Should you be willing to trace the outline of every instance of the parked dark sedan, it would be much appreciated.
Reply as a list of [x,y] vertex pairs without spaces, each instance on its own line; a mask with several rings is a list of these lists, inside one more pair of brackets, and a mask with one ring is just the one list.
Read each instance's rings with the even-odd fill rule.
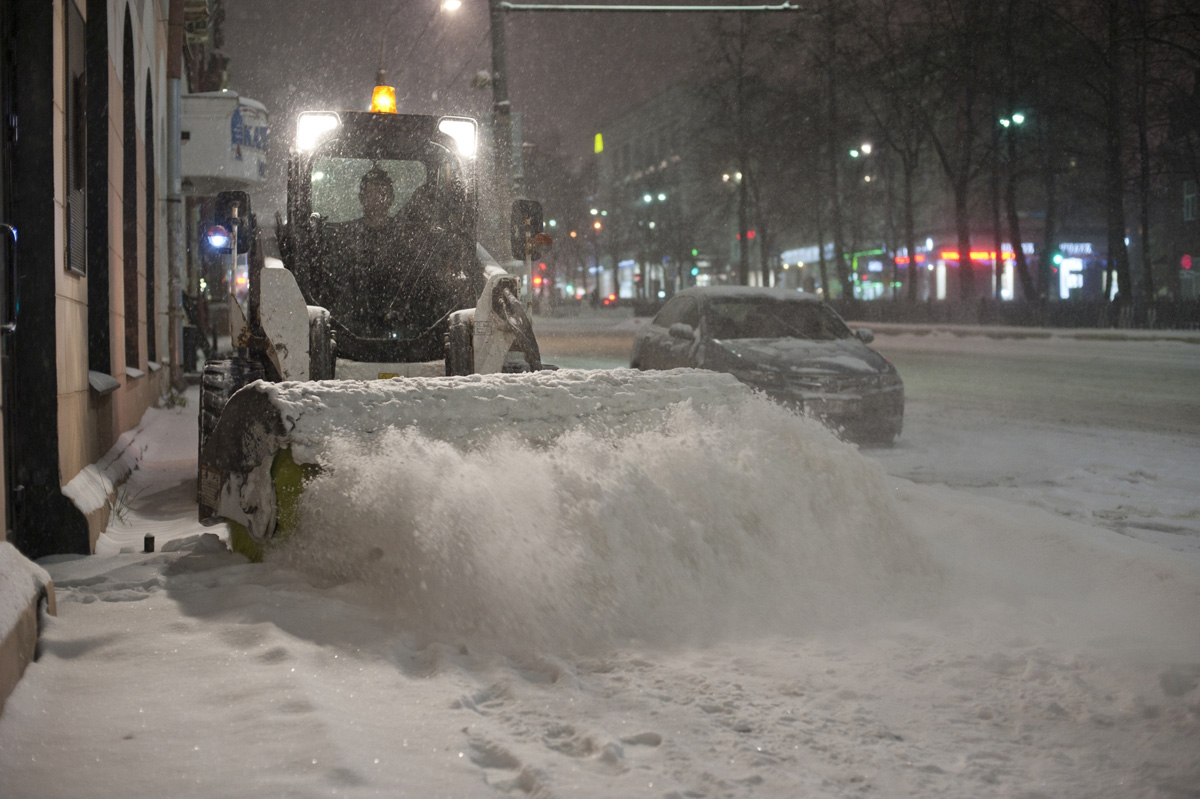
[[787,406],[812,414],[841,432],[846,438],[860,443],[889,444],[901,433],[905,398],[901,378],[890,361],[865,345],[875,338],[866,328],[853,333],[837,313],[817,296],[792,290],[740,287],[696,287],[680,292],[670,299],[652,321],[636,333],[630,366],[641,369],[702,368],[729,373]]

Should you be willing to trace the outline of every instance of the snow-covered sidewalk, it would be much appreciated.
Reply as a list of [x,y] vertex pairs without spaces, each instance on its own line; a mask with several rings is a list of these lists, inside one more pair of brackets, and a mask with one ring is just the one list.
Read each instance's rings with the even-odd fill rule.
[[[27,672],[0,719],[0,796],[436,796],[715,797],[719,796],[1184,797],[1200,782],[1200,559],[1051,512],[1035,504],[887,477],[877,462],[810,422],[758,403],[714,421],[679,412],[663,430],[616,439],[576,434],[548,447],[500,446],[464,451],[412,435],[387,438],[379,452],[343,452],[337,469],[310,486],[307,522],[296,544],[261,565],[249,565],[194,522],[195,397],[185,409],[153,411],[143,423],[141,457],[97,557],[48,559],[60,606],[44,635],[42,659]],[[161,551],[140,553],[149,530]]]

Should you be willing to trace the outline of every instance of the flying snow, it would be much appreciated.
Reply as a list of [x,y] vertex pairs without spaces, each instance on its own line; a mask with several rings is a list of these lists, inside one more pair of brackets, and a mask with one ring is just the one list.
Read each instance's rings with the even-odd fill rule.
[[737,631],[793,633],[874,616],[935,584],[932,562],[893,504],[881,469],[815,422],[795,415],[764,399],[755,398],[702,415],[688,403],[675,404],[662,425],[628,435],[576,429],[544,445],[506,434],[473,448],[427,437],[415,428],[391,429],[365,448],[360,438],[343,438],[323,457],[324,472],[305,488],[302,527],[282,553],[287,562],[330,578],[367,581],[391,597],[398,612],[428,633],[487,634],[499,640],[573,647],[622,640],[676,641]]

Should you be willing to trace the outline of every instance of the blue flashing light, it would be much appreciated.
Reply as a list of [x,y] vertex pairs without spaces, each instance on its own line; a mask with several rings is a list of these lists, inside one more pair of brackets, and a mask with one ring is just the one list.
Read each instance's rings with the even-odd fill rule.
[[230,240],[229,232],[222,226],[218,225],[214,225],[207,230],[206,237],[210,246],[217,250],[224,250],[229,246]]

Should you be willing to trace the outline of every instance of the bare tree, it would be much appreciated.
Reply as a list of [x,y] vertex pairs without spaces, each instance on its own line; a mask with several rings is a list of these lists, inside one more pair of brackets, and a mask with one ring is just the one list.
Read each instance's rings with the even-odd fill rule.
[[971,220],[970,209],[971,185],[977,169],[976,155],[983,76],[980,69],[981,49],[992,41],[990,35],[994,22],[991,5],[982,0],[926,0],[924,6],[932,27],[944,37],[945,45],[936,56],[936,70],[939,99],[934,108],[943,110],[942,114],[927,114],[925,120],[931,143],[950,185],[953,196],[956,235],[959,258],[959,292],[961,301],[972,300],[976,293],[975,275],[971,258]]
[[928,106],[932,92],[933,66],[924,34],[928,29],[923,18],[913,12],[914,6],[895,0],[882,0],[872,5],[871,13],[859,14],[859,29],[864,33],[876,52],[884,55],[869,62],[861,85],[863,102],[875,124],[878,135],[900,162],[902,181],[901,197],[904,245],[908,260],[907,301],[915,302],[919,292],[915,222],[914,184],[922,153],[928,142],[928,128],[925,122],[931,112]]

